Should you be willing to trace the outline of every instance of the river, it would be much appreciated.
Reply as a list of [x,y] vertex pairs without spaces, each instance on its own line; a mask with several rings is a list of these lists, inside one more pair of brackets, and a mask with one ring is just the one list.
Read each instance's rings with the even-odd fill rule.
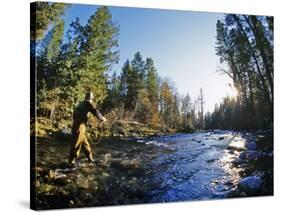
[[244,132],[216,130],[198,132],[190,134],[179,134],[141,138],[104,139],[99,145],[93,145],[94,163],[89,164],[82,152],[75,168],[67,168],[67,158],[69,150],[69,141],[54,139],[37,139],[37,180],[36,185],[38,196],[38,208],[52,208],[75,207],[163,202],[215,199],[244,196],[246,194],[237,191],[238,184],[241,179],[253,174],[262,176],[264,188],[254,195],[273,195],[273,150],[272,133],[258,132]]

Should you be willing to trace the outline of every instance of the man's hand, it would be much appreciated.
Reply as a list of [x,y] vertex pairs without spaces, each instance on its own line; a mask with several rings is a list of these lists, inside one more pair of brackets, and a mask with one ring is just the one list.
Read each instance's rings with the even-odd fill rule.
[[103,122],[106,122],[107,120],[104,116],[102,119]]

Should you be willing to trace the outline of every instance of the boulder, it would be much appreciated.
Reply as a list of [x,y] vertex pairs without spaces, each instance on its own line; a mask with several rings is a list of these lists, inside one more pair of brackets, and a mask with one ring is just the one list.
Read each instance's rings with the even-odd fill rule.
[[249,176],[239,181],[238,186],[238,188],[242,191],[240,192],[244,192],[248,195],[253,195],[258,194],[258,193],[262,188],[263,181],[262,181],[261,177],[257,176]]

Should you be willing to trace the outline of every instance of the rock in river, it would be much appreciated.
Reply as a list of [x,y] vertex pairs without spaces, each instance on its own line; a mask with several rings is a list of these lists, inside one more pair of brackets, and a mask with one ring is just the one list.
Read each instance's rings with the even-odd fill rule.
[[257,148],[257,147],[256,143],[252,141],[253,142],[251,142],[247,145],[247,149],[250,150],[256,150]]
[[236,165],[242,164],[246,163],[246,161],[240,158],[237,158],[233,160],[232,163]]
[[249,195],[254,195],[258,193],[261,190],[263,181],[262,180],[260,177],[256,176],[251,176],[244,178],[238,183],[238,187],[241,191],[245,192]]
[[88,189],[90,187],[89,182],[86,178],[85,180],[80,180],[77,182],[77,186],[80,188],[84,189]]
[[263,155],[263,153],[259,151],[251,151],[251,150],[247,152],[246,157],[247,159],[252,160],[257,160],[261,159],[261,158]]

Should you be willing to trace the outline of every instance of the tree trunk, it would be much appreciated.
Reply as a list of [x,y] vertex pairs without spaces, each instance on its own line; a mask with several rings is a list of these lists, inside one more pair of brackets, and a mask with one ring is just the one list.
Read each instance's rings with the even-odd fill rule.
[[245,19],[254,35],[256,43],[256,47],[259,51],[262,58],[263,63],[265,68],[267,78],[269,83],[271,95],[272,100],[273,98],[273,69],[272,64],[270,65],[264,49],[265,45],[269,45],[264,37],[263,39],[262,36],[262,32],[258,29],[258,25],[261,25],[256,17],[257,16],[250,16],[250,18],[244,15]]
[[240,22],[239,18],[235,15],[233,15],[234,18],[238,26],[241,31],[242,34],[245,38],[247,44],[249,48],[251,54],[254,60],[258,73],[259,76],[262,84],[265,97],[267,101],[268,105],[270,109],[270,113],[272,114],[272,104],[270,96],[268,92],[267,86],[266,85],[265,80],[262,74],[260,66],[258,62],[258,60],[254,50],[253,49],[253,48],[243,27],[241,23]]

